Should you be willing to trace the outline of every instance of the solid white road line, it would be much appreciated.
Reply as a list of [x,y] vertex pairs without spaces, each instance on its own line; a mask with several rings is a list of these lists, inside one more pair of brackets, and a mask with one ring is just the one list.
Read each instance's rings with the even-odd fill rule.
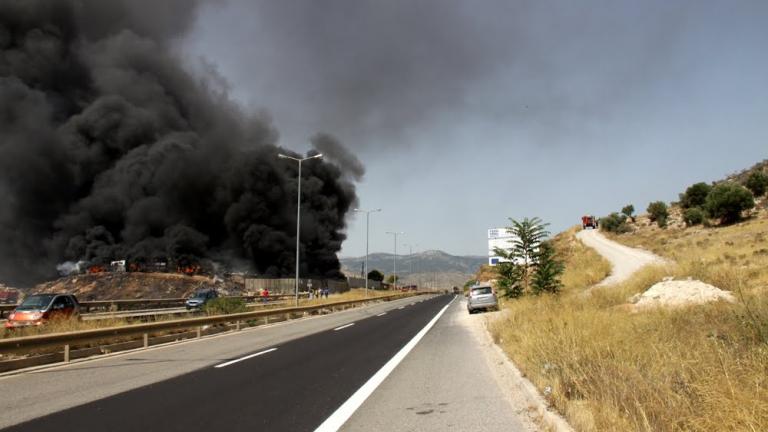
[[379,317],[382,316],[383,316],[387,314],[388,313],[385,312],[381,313],[375,316]]
[[343,404],[314,431],[316,432],[335,432],[342,426],[387,377],[419,342],[434,325],[456,298],[455,298],[439,311],[425,327],[421,330],[377,372]]
[[338,331],[355,325],[355,323],[349,323],[351,324],[344,325],[333,329],[333,331]]
[[275,351],[278,348],[272,348],[266,350],[237,359],[226,362],[215,366],[215,368],[220,368],[224,367],[252,358]]
[[398,310],[404,309],[404,306],[400,306],[402,307],[398,307]]

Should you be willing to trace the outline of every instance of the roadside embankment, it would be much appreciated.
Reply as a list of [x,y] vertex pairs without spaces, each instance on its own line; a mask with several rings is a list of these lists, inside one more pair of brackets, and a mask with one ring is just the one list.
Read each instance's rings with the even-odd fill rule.
[[[642,246],[677,264],[642,267],[623,282],[592,289],[586,296],[588,275],[599,274],[606,263],[600,260],[583,260],[584,254],[567,250],[561,255],[567,266],[563,292],[558,296],[529,296],[504,302],[502,313],[488,325],[493,338],[525,375],[577,431],[764,430],[768,420],[768,308],[764,292],[768,253],[759,252],[766,249],[765,236],[749,229],[729,227],[706,230],[694,237],[679,233],[643,237]],[[736,303],[714,302],[706,305],[671,308],[649,308],[638,313],[626,307],[629,299],[671,276],[684,280],[689,276],[730,292],[737,299]],[[555,243],[563,245],[579,244],[573,229],[558,236]],[[629,234],[623,244],[640,246]]]

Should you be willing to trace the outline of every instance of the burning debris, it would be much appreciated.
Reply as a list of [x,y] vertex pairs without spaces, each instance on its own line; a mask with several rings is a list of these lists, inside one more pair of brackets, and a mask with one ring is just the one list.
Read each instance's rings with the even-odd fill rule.
[[[156,8],[155,2],[139,0],[109,1],[98,0],[56,1],[31,0],[0,3],[0,201],[0,279],[16,284],[30,284],[62,272],[105,272],[113,261],[125,260],[125,270],[134,271],[159,266],[188,274],[199,273],[211,261],[233,266],[248,265],[250,271],[271,276],[290,275],[294,264],[296,166],[278,160],[277,132],[265,117],[247,117],[227,98],[225,89],[216,88],[217,77],[192,77],[171,52],[171,40],[181,35],[194,17],[194,10],[184,1],[168,1]],[[345,217],[356,199],[354,183],[362,176],[363,166],[330,136],[318,135],[318,145],[333,150],[332,163],[314,159],[303,166],[302,240],[302,274],[323,277],[340,276],[337,254],[344,239]]]

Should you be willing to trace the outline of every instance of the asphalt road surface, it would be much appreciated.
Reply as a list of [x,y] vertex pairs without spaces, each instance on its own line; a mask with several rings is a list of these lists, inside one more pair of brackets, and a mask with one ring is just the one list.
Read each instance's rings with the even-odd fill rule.
[[[483,372],[478,380],[464,378],[447,387],[431,380],[445,380],[454,373],[449,360],[435,361],[447,355],[458,361],[481,365],[482,360],[473,362],[472,342],[453,328],[452,315],[466,312],[452,296],[423,297],[408,299],[223,336],[7,377],[0,379],[0,426],[13,431],[75,430],[82,431],[126,431],[149,430],[178,431],[219,430],[312,431],[334,419],[341,422],[323,430],[334,430],[346,422],[345,430],[445,430],[446,423],[456,430],[519,430],[513,417],[484,418],[503,408],[502,397],[493,392],[495,383]],[[346,414],[340,413],[377,376],[398,357],[407,359],[400,366],[394,365],[394,373],[364,398]],[[414,413],[409,423],[389,423],[376,416],[379,406],[385,413],[401,408],[392,399]],[[477,399],[485,413],[463,423],[469,400]],[[402,357],[408,345],[414,352]],[[429,364],[438,365],[431,374]],[[469,389],[469,399],[461,393]],[[453,412],[448,417],[438,411]],[[422,344],[413,338],[424,337]],[[441,414],[446,422],[437,420]]]

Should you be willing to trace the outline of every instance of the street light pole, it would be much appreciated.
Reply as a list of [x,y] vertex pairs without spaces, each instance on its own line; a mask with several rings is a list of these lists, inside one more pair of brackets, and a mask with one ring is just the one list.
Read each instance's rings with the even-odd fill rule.
[[396,265],[397,259],[397,236],[399,235],[403,235],[406,233],[402,232],[389,232],[388,230],[387,234],[390,234],[394,236],[394,245],[393,268],[393,282],[395,290],[397,290],[397,269]]
[[364,267],[365,289],[365,296],[368,297],[368,266],[369,244],[369,219],[370,213],[379,212],[383,209],[379,208],[372,210],[368,210],[354,209],[353,211],[367,214],[366,215],[366,251]]
[[411,244],[403,244],[403,247],[408,247],[409,249],[409,257],[408,255],[409,261],[409,273],[410,273],[409,277],[413,278],[413,245]]
[[298,164],[297,209],[296,243],[295,277],[295,304],[298,308],[299,302],[299,270],[300,248],[300,215],[301,193],[301,178],[302,162],[308,160],[322,157],[322,154],[319,154],[304,158],[296,158],[282,154],[278,154],[279,158],[295,160]]

